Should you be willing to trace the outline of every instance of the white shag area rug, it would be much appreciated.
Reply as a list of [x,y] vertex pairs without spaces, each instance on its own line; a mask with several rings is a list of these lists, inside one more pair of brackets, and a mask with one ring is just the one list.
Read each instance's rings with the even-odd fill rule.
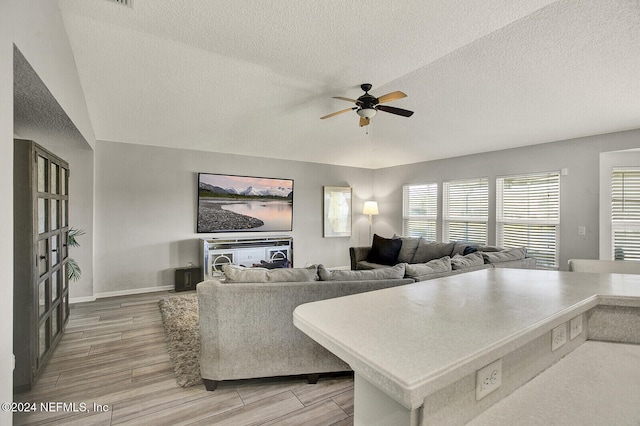
[[198,326],[198,304],[196,294],[188,294],[160,299],[159,304],[169,353],[178,386],[187,387],[202,384],[199,361],[200,341]]

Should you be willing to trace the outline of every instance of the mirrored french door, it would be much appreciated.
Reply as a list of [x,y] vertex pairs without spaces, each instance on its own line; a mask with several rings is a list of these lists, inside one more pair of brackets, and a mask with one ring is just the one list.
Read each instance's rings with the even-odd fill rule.
[[64,325],[68,318],[69,291],[67,273],[69,224],[68,220],[69,198],[68,193],[69,169],[67,164],[47,151],[36,146],[35,157],[34,180],[37,186],[35,223],[36,235],[36,259],[37,279],[35,293],[38,305],[37,314],[37,323],[38,327],[36,351],[35,370],[39,370],[61,336]]

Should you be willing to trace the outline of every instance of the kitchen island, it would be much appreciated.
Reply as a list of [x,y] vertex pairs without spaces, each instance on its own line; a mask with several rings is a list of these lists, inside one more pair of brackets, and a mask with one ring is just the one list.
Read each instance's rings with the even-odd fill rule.
[[[635,342],[640,334],[640,275],[594,274],[537,270],[487,269],[393,288],[301,305],[294,312],[294,325],[349,364],[355,373],[354,424],[362,425],[464,424],[524,384],[585,342],[592,328],[600,340]],[[500,360],[500,384],[478,397],[477,371]],[[565,343],[552,350],[552,332],[564,330]]]

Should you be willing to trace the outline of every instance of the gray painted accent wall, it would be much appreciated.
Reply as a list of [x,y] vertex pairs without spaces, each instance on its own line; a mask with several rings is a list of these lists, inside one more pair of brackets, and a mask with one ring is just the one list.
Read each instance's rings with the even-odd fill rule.
[[[372,194],[373,170],[253,157],[98,141],[96,145],[95,190],[95,245],[94,294],[100,294],[156,288],[174,284],[174,270],[191,262],[199,266],[199,239],[219,236],[293,235],[294,240],[294,266],[301,267],[311,263],[322,263],[328,266],[349,266],[349,246],[367,243],[369,230],[367,218],[361,214],[363,204]],[[294,224],[292,233],[251,233],[197,234],[195,222],[197,205],[197,172],[216,173],[294,179]],[[323,186],[351,186],[353,190],[353,237],[323,238]]]
[[[402,185],[408,183],[438,182],[440,188],[445,180],[487,176],[490,183],[490,206],[489,243],[495,243],[495,177],[567,169],[569,173],[561,177],[560,269],[566,270],[569,258],[599,258],[600,153],[640,147],[640,129],[527,147],[375,170],[307,163],[99,141],[96,148],[95,254],[94,295],[150,289],[173,285],[173,270],[191,262],[200,265],[198,239],[217,235],[195,233],[196,182],[197,172],[292,178],[295,182],[294,231],[294,266],[303,266],[310,263],[322,263],[328,266],[349,265],[348,246],[368,244],[368,219],[360,214],[364,200],[373,198],[379,201],[380,215],[374,218],[373,232],[389,237],[402,232]],[[322,189],[323,185],[352,186],[354,193],[354,232],[352,238],[322,238]],[[217,236],[270,235],[275,233],[230,233]],[[586,236],[580,236],[577,232],[578,225],[586,226]]]

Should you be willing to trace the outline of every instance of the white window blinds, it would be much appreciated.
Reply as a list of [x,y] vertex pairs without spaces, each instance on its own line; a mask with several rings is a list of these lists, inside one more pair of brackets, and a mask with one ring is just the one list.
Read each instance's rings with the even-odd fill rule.
[[496,179],[496,185],[497,241],[498,245],[506,247],[526,247],[528,256],[536,258],[539,267],[558,268],[558,240],[560,217],[560,183],[559,172],[548,173],[503,177]]
[[403,186],[403,235],[411,237],[423,237],[429,240],[436,240],[437,202],[437,183],[430,184],[408,185]]
[[443,182],[443,241],[463,241],[487,244],[488,200],[488,178],[477,178],[473,179]]
[[629,168],[627,169],[616,169],[612,170],[611,187],[612,200],[611,205],[612,237],[612,259],[617,260],[640,260],[640,168]]

